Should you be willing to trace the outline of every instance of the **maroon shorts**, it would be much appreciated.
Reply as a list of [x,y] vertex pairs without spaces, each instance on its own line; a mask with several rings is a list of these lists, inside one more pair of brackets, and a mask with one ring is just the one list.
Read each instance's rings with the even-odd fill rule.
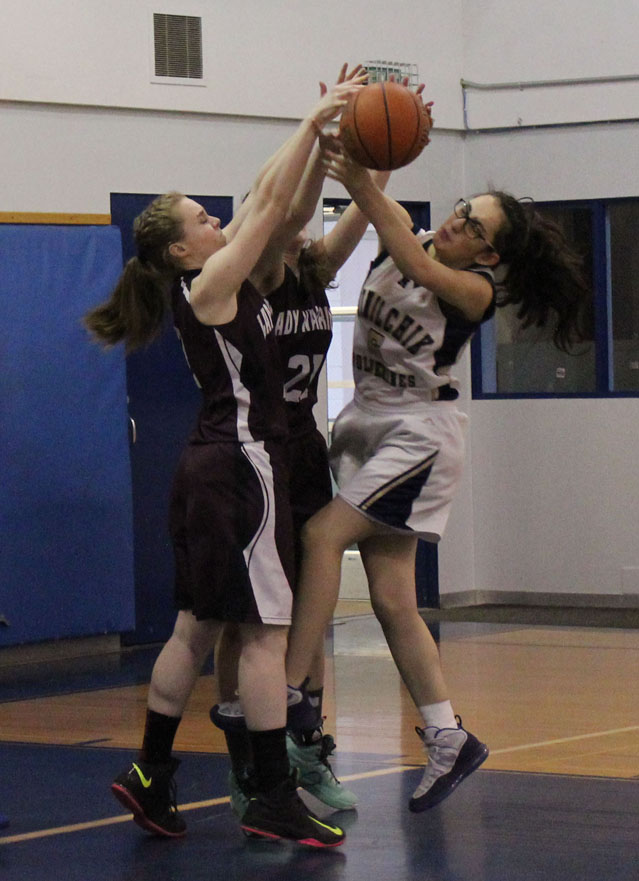
[[239,622],[257,622],[286,625],[290,623],[295,562],[293,528],[288,492],[288,471],[284,446],[259,442],[244,444],[230,442],[188,446],[182,454],[174,480],[170,510],[170,529],[176,560],[175,599],[178,608],[191,610],[197,618]]
[[294,528],[297,538],[304,523],[315,513],[331,501],[333,493],[326,442],[318,429],[306,434],[289,440],[287,450],[290,475],[290,499]]

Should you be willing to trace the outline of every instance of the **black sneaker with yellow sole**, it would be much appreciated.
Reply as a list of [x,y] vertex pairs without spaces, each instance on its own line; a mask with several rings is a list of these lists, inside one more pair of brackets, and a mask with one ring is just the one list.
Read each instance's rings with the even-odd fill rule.
[[168,837],[182,837],[186,832],[186,824],[177,809],[176,798],[176,786],[173,776],[179,764],[179,759],[172,759],[168,763],[154,764],[141,761],[133,762],[131,767],[116,777],[111,786],[113,794],[123,806],[133,813],[133,819],[142,828],[156,835]]
[[260,793],[250,799],[240,825],[244,832],[270,839],[286,839],[317,848],[341,846],[345,838],[345,834],[341,828],[322,821],[311,812],[297,795],[295,779],[292,775],[268,793]]

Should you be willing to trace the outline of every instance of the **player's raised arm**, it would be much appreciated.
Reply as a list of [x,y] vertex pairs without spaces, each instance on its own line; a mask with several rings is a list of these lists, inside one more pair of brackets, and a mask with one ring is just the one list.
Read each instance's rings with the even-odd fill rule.
[[361,87],[358,82],[346,81],[337,84],[314,106],[263,176],[254,194],[245,219],[230,243],[209,257],[191,287],[191,305],[198,319],[210,325],[228,319],[228,299],[234,296],[241,283],[250,275],[276,226],[283,221],[300,181],[317,136],[324,126],[339,114],[351,92]]

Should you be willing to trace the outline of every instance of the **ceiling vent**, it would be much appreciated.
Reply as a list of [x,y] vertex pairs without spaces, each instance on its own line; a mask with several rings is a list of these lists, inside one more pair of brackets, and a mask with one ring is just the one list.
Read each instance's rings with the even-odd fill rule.
[[161,14],[153,13],[155,76],[199,80],[203,79],[202,38],[202,18],[193,16]]

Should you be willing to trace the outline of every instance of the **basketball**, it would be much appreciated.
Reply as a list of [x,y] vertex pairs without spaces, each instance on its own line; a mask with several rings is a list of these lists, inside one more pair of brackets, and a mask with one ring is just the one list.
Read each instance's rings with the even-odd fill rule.
[[382,170],[393,170],[409,164],[420,154],[429,141],[429,134],[432,123],[429,110],[424,105],[421,98],[404,85],[392,81],[367,84],[351,98],[342,113],[340,123],[340,135],[345,151],[358,163],[368,168]]

